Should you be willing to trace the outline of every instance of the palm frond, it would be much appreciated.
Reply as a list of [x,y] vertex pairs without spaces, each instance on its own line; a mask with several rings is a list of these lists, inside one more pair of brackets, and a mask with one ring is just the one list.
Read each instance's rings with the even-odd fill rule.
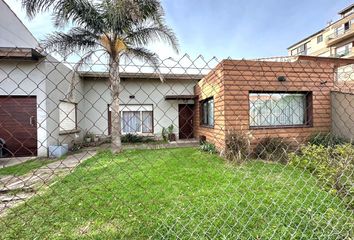
[[57,5],[60,0],[22,0],[21,2],[23,7],[25,8],[27,15],[31,18],[33,18],[37,13],[46,11],[52,6],[53,6]]
[[155,41],[160,41],[168,43],[171,47],[173,47],[176,52],[178,52],[178,50],[179,46],[177,38],[172,30],[166,25],[157,25],[159,26],[144,27],[140,27],[134,31],[128,34],[128,36],[124,40],[136,46],[143,46]]
[[145,48],[141,47],[136,47],[138,48],[129,48],[122,54],[131,59],[135,59],[134,58],[138,60],[144,61],[152,65],[152,66],[159,76],[160,80],[164,83],[164,79],[162,75],[159,70],[159,66],[160,62],[159,59],[156,54]]
[[138,24],[144,22],[149,19],[158,19],[163,16],[163,12],[161,4],[159,0],[121,0],[117,1],[111,0],[103,0],[100,5],[101,10],[104,17],[106,26],[110,26],[111,32],[117,33],[119,35],[132,28]]
[[94,50],[101,45],[97,40],[97,36],[86,30],[78,27],[71,29],[68,33],[60,32],[55,32],[52,34],[48,35],[46,39],[42,43],[43,47],[47,50],[52,51],[56,51],[65,55],[69,55],[73,52],[77,53],[80,52],[85,52],[89,50]]
[[53,12],[54,22],[55,26],[63,26],[70,21],[74,22],[77,25],[85,28],[90,29],[95,32],[102,32],[104,29],[104,22],[101,15],[99,11],[98,5],[93,4],[90,0],[60,0],[63,2],[54,6]]

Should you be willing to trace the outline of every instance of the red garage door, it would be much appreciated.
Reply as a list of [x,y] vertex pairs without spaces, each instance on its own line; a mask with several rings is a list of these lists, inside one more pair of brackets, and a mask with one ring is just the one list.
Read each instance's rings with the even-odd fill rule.
[[36,106],[36,97],[5,96],[0,96],[0,136],[5,142],[5,146],[3,150],[4,157],[37,156],[37,141]]

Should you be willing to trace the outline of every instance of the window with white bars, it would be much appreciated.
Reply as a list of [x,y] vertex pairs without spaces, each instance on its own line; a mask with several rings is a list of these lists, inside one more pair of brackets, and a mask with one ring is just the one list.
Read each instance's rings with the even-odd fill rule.
[[62,132],[72,131],[77,129],[77,105],[78,104],[69,102],[61,101],[59,104],[59,130]]
[[270,127],[293,126],[299,126],[308,124],[308,105],[307,98],[306,94],[300,93],[249,93],[250,105],[250,127]]

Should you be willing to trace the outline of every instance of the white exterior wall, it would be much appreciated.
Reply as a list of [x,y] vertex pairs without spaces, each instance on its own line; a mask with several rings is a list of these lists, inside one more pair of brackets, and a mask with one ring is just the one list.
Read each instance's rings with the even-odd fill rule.
[[[122,89],[120,97],[120,101],[122,105],[153,105],[154,129],[154,135],[160,138],[163,127],[167,128],[171,124],[175,125],[174,132],[178,135],[178,104],[194,104],[193,100],[188,101],[178,100],[165,100],[165,95],[194,95],[194,87],[197,81],[195,80],[167,80],[163,83],[156,79],[130,79],[122,82]],[[101,79],[84,79],[85,118],[84,129],[97,135],[98,134],[108,135],[108,106],[111,102],[111,98],[107,80]],[[136,97],[133,99],[129,98],[132,94]]]
[[[75,138],[72,136],[59,137],[59,111],[58,107],[59,101],[64,99],[67,95],[72,77],[72,71],[64,65],[53,58],[49,56],[48,58],[35,62],[4,61],[0,61],[0,95],[7,96],[36,96],[37,106],[37,136],[38,156],[42,157],[47,156],[47,150],[48,146],[60,143],[69,143]],[[75,101],[78,102],[78,108],[82,108],[83,104],[80,86],[79,84],[75,92]],[[78,110],[78,121],[82,121],[82,115]]]
[[1,31],[0,38],[0,47],[4,47],[33,48],[38,48],[38,42],[28,30],[25,26],[12,11],[4,1],[0,0],[0,27]]
[[47,156],[47,122],[46,107],[45,76],[42,72],[45,72],[45,64],[42,62],[24,62],[6,61],[8,62],[0,61],[0,95],[7,96],[36,96],[37,106],[37,128],[38,126],[37,136],[38,156]]
[[77,104],[77,120],[78,130],[81,130],[80,125],[83,122],[82,117],[83,119],[82,109],[84,108],[84,104],[82,92],[83,91],[81,82],[78,75],[74,75],[73,71],[62,63],[50,56],[48,56],[46,62],[45,60],[47,77],[46,80],[46,89],[47,99],[46,103],[47,113],[47,129],[48,133],[47,142],[48,146],[66,143],[70,145],[75,141],[77,141],[82,138],[83,132],[61,135],[59,133],[59,104],[61,100],[66,100],[69,95],[71,84],[74,80],[75,86],[73,93],[73,98],[69,100]]

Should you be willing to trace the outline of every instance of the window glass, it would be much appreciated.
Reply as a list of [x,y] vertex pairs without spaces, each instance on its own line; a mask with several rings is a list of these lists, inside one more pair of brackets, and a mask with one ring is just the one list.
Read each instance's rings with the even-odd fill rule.
[[210,99],[203,100],[200,105],[201,107],[201,124],[207,126],[214,126],[214,102],[213,98],[208,98]]
[[306,124],[306,111],[307,113],[306,105],[306,94],[282,93],[250,93],[250,126],[256,127],[285,126],[302,125]]
[[151,112],[146,111],[142,112],[142,132],[145,133],[152,133],[153,131],[153,116],[152,112]]
[[59,131],[69,131],[76,130],[77,127],[76,118],[77,120],[76,115],[77,111],[76,110],[76,105],[75,103],[65,102],[60,102],[59,105]]
[[321,43],[323,40],[323,35],[319,35],[317,38],[317,43]]
[[136,111],[124,111],[122,120],[123,130],[124,133],[136,133],[141,132],[141,127],[140,112]]

